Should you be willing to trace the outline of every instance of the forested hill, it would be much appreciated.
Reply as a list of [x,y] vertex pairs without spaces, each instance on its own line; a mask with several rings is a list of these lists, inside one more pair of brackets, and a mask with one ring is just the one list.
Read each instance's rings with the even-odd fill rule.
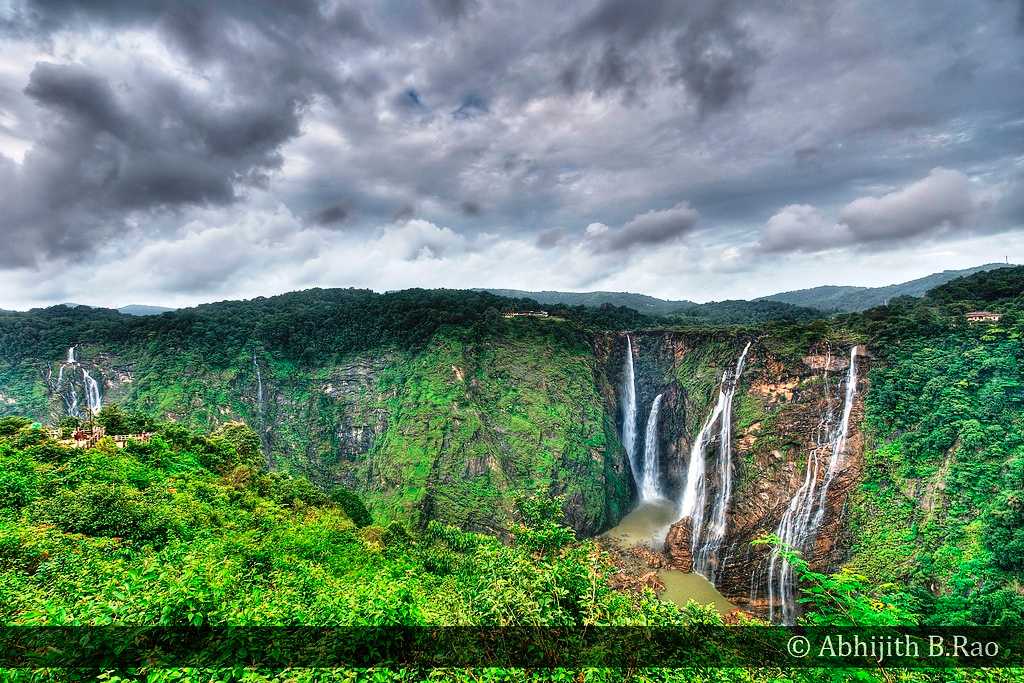
[[501,296],[517,297],[534,300],[544,305],[584,306],[591,308],[606,306],[627,307],[648,315],[664,317],[677,324],[695,324],[724,325],[766,322],[772,320],[810,320],[821,316],[820,311],[783,302],[769,301],[725,300],[700,304],[684,300],[677,301],[660,299],[646,295],[624,292],[606,292],[602,291],[581,293],[550,291],[530,291],[503,289],[483,290]]
[[598,291],[590,292],[532,291],[509,289],[479,289],[504,297],[530,299],[546,305],[551,304],[573,306],[599,307],[607,304],[628,307],[650,315],[667,315],[694,308],[699,305],[694,302],[685,300],[666,300],[646,295],[627,292]]
[[980,272],[1009,267],[1005,263],[989,263],[975,267],[959,270],[947,270],[910,281],[881,287],[836,286],[830,285],[779,293],[759,298],[755,301],[773,301],[825,311],[857,312],[882,305],[894,298],[901,296],[921,297],[930,290],[954,279]]
[[[27,357],[61,358],[68,347],[87,339],[93,343],[147,341],[153,351],[185,346],[203,353],[207,363],[223,362],[244,347],[258,345],[296,362],[318,363],[378,348],[413,348],[426,342],[443,325],[484,328],[507,311],[536,309],[538,302],[504,298],[480,291],[411,289],[383,294],[361,289],[311,289],[272,297],[212,303],[157,315],[125,316],[112,309],[58,306],[25,312],[0,312],[0,358],[10,363]],[[608,306],[595,309],[560,305],[544,307],[550,314],[591,329],[629,329],[654,324],[651,319],[632,309]]]
[[[1024,267],[974,274],[936,288],[925,298],[899,297],[862,313],[725,328],[674,325],[627,308],[545,306],[549,317],[505,319],[507,310],[537,308],[532,300],[512,300],[481,292],[413,290],[382,295],[364,290],[314,290],[243,302],[223,302],[155,316],[130,317],[111,310],[61,307],[0,315],[0,414],[16,414],[70,429],[69,396],[85,404],[87,377],[100,386],[107,424],[125,415],[145,432],[149,419],[215,435],[240,421],[252,427],[260,444],[250,460],[278,475],[303,475],[327,492],[339,484],[357,492],[380,522],[396,521],[425,532],[437,521],[506,538],[515,534],[517,500],[538,494],[563,501],[555,516],[584,536],[612,527],[637,501],[621,437],[619,399],[625,349],[634,351],[639,425],[645,424],[656,396],[663,395],[660,437],[666,473],[679,472],[729,370],[748,342],[752,343],[735,402],[736,474],[733,503],[770,534],[801,478],[807,452],[803,447],[820,418],[819,389],[828,387],[812,364],[864,346],[863,405],[851,413],[861,445],[846,496],[834,502],[844,525],[833,536],[842,543],[823,571],[848,567],[875,586],[899,585],[915,618],[930,623],[1024,624],[1024,599],[1017,584],[1024,567],[1024,509],[1020,502],[1024,432]],[[111,460],[105,452],[63,453],[46,448],[9,461],[15,477],[0,481],[0,493],[26,509],[17,534],[46,518],[68,533],[127,535],[116,520],[87,515],[89,505],[117,505],[141,515],[138,465],[126,461],[132,479],[78,491],[77,480],[49,470],[51,460],[88,467]],[[51,476],[77,484],[50,510],[35,491]],[[963,314],[979,308],[1003,315],[994,323],[970,324]],[[220,448],[183,440],[182,449],[201,459]],[[185,489],[147,472],[160,490]],[[159,462],[179,467],[159,443]],[[750,573],[743,576],[741,598],[750,594]],[[272,490],[276,483],[253,478],[256,488]],[[303,502],[288,489],[280,500]],[[732,556],[747,556],[747,541]]]

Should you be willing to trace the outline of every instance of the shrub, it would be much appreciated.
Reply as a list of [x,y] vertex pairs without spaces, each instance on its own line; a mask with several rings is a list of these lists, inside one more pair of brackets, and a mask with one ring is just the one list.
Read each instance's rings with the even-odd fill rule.
[[346,514],[357,527],[364,527],[372,524],[372,517],[362,500],[352,491],[346,487],[341,485],[336,485],[331,491],[329,495],[330,500],[339,505]]
[[14,434],[33,423],[27,418],[16,416],[0,417],[0,436],[9,436]]
[[42,516],[64,531],[92,536],[120,537],[140,541],[151,541],[161,544],[166,541],[174,525],[166,506],[148,501],[143,493],[127,485],[106,483],[86,483],[73,490],[61,490],[41,508]]
[[259,469],[264,467],[265,463],[258,434],[250,427],[242,422],[230,422],[221,426],[211,438],[193,442],[190,446],[198,446],[201,464],[209,469],[222,473],[230,472],[240,465]]

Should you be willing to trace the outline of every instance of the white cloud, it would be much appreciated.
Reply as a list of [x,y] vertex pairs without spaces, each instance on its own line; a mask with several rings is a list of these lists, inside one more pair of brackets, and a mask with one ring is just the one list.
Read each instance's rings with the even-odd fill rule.
[[925,178],[880,197],[863,197],[849,203],[840,211],[839,220],[850,230],[853,241],[860,242],[889,241],[964,227],[970,223],[976,208],[970,181],[966,175],[958,171],[935,167]]
[[818,252],[847,247],[869,247],[875,249],[910,240],[963,236],[987,231],[991,232],[1019,227],[1008,222],[999,215],[1006,212],[1010,194],[1005,183],[995,186],[973,181],[962,172],[943,168],[935,168],[924,178],[880,195],[857,198],[838,209],[838,219],[829,218],[820,208],[805,204],[788,205],[776,212],[765,224],[756,247],[765,252]]
[[793,204],[782,208],[771,217],[765,225],[760,244],[763,249],[770,252],[791,251],[820,251],[843,246],[848,242],[849,235],[844,227],[829,219],[816,207],[804,204]]

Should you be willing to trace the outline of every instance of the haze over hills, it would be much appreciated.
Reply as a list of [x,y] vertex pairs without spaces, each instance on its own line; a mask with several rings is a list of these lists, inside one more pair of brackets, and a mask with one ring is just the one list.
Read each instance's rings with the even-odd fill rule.
[[[581,306],[596,308],[606,305],[626,307],[647,315],[691,318],[716,323],[756,322],[771,319],[809,319],[828,312],[858,312],[884,304],[890,299],[901,296],[922,297],[929,290],[960,277],[1015,265],[1003,263],[989,263],[965,269],[947,270],[909,281],[880,287],[829,285],[777,293],[749,300],[732,300],[714,301],[701,304],[687,300],[667,300],[639,293],[606,291],[572,292],[549,290],[534,291],[514,289],[476,288],[469,291],[484,292],[512,299],[531,299],[544,306]],[[125,315],[138,316],[158,315],[178,309],[163,306],[132,304],[113,309]],[[59,305],[75,308],[83,304],[67,302]]]
[[121,314],[140,316],[153,315],[157,315],[175,310],[175,309],[167,307],[135,304],[130,304],[117,309]]
[[[597,307],[607,304],[627,307],[651,315],[685,314],[689,316],[718,318],[725,308],[737,312],[742,308],[748,308],[751,313],[764,313],[754,303],[773,302],[797,307],[793,312],[799,314],[799,309],[811,309],[823,312],[856,312],[884,304],[887,300],[900,296],[921,297],[929,290],[957,278],[980,272],[1015,265],[1003,263],[990,263],[966,269],[947,270],[910,281],[879,287],[868,287],[828,285],[767,295],[750,300],[731,300],[700,304],[686,300],[666,300],[637,293],[600,291],[588,292],[532,291],[509,289],[478,289],[501,296],[532,299],[542,304]],[[778,308],[771,311],[773,318],[787,310]]]
[[958,270],[947,270],[910,281],[881,287],[836,286],[823,286],[774,294],[759,298],[754,301],[774,301],[826,311],[858,312],[884,304],[890,299],[900,296],[921,297],[929,290],[957,278],[980,272],[1009,267],[1015,264],[997,263],[989,263],[979,266]]
[[[126,315],[139,316],[155,315],[176,310],[174,308],[150,305],[130,304],[113,310]],[[76,308],[85,305],[71,302],[67,302],[59,305],[70,308]]]
[[558,305],[598,307],[605,304],[628,307],[650,315],[666,315],[695,307],[700,304],[686,300],[665,300],[642,294],[626,292],[597,291],[591,292],[566,292],[546,290],[542,291],[532,291],[512,289],[489,289],[481,288],[476,291],[485,291],[500,296],[512,298],[528,298],[547,305]]

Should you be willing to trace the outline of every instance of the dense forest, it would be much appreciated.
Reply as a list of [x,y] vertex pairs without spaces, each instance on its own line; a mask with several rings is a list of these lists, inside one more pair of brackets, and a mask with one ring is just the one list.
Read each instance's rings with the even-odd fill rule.
[[[411,290],[381,295],[363,290],[315,290],[138,318],[100,309],[58,307],[0,316],[0,390],[18,405],[41,406],[37,415],[0,417],[0,593],[6,624],[177,624],[686,625],[724,622],[710,607],[665,603],[594,536],[620,519],[632,501],[616,421],[620,346],[627,330],[642,353],[636,372],[658,389],[679,396],[680,434],[698,428],[722,376],[746,342],[755,343],[752,371],[761,381],[784,368],[803,367],[801,385],[811,392],[819,379],[805,367],[808,350],[864,344],[870,353],[860,420],[863,466],[843,508],[842,561],[821,572],[794,556],[804,624],[1020,625],[1024,622],[1024,498],[1024,268],[1016,266],[954,279],[920,298],[900,297],[862,313],[806,318],[764,306],[764,317],[746,318],[752,308],[721,303],[723,324],[646,316],[630,308],[546,306],[547,319],[505,319],[504,312],[539,308],[539,303],[478,292]],[[548,671],[565,680],[820,680],[824,675],[870,680],[1015,680],[1016,671],[861,671],[751,669]],[[81,421],[60,416],[42,378],[79,344],[82,361],[108,375],[107,402],[95,419],[108,436],[85,448],[65,440]],[[758,436],[738,466],[737,491],[761,476],[754,453],[785,453],[786,428],[744,383],[735,423],[778,430]],[[200,679],[286,680],[370,676],[365,672],[175,672]],[[531,674],[513,670],[455,670],[430,674],[436,679],[519,680]],[[964,314],[981,308],[1001,315],[997,322],[969,323]],[[140,432],[154,435],[120,449],[110,437]],[[764,623],[757,611],[734,614],[726,622]],[[160,680],[166,669],[127,672],[129,678]],[[379,670],[379,680],[418,678],[406,671]],[[20,677],[48,681],[54,672],[24,672]]]
[[[141,624],[164,625],[457,625],[556,627],[615,626],[678,627],[723,624],[717,611],[691,603],[683,608],[658,600],[650,589],[616,590],[611,583],[618,570],[593,541],[581,541],[551,518],[557,509],[550,500],[521,499],[512,537],[507,541],[436,524],[418,533],[397,524],[376,525],[356,495],[342,488],[325,491],[300,478],[267,472],[261,468],[257,434],[243,424],[231,424],[211,435],[194,434],[176,425],[160,424],[152,440],[118,449],[109,437],[88,450],[65,447],[25,419],[0,418],[0,594],[4,623],[26,625]],[[873,588],[853,574],[830,578],[798,566],[802,579],[813,591],[806,617],[811,624],[905,623],[915,617],[904,609],[905,596]],[[269,671],[242,668],[171,671],[146,666],[116,674],[95,669],[6,671],[7,680],[50,680],[54,677],[162,680],[344,680],[367,675],[373,680],[407,680],[418,675],[408,670],[351,671],[300,669]],[[548,670],[538,678],[565,680],[690,680],[708,678],[731,681],[820,680],[823,671],[764,669]],[[528,672],[496,669],[434,671],[433,680],[521,680]],[[907,673],[902,680],[930,680],[927,672]],[[961,680],[991,680],[965,673]]]

